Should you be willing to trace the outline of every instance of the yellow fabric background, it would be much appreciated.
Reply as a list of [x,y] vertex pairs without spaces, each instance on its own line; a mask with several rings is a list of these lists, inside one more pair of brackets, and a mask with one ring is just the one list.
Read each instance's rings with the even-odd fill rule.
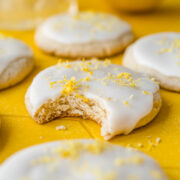
[[[17,85],[8,89],[0,91],[0,114],[1,118],[0,141],[0,163],[15,152],[29,146],[49,141],[64,139],[87,138],[101,138],[100,133],[100,127],[95,122],[74,118],[66,118],[54,121],[44,125],[38,125],[30,118],[24,104],[24,95],[34,76],[43,69],[51,65],[56,64],[58,58],[46,55],[36,48],[33,41],[33,32],[12,32],[2,31],[3,34],[12,36],[20,39],[24,41],[32,47],[35,53],[35,68],[31,74],[23,81]],[[125,136],[119,136],[113,139],[111,142],[127,146],[135,147],[145,152],[157,160],[171,179],[178,180],[180,179],[180,94],[163,90],[161,90],[163,105],[159,114],[151,123],[144,127],[140,128]],[[147,34],[164,31],[180,31],[180,0],[169,0],[165,1],[161,8],[157,11],[151,13],[137,14],[123,14],[116,11],[110,6],[110,0],[80,0],[80,8],[84,10],[88,9],[104,11],[114,13],[126,20],[132,25],[135,36],[137,38]],[[120,64],[121,62],[122,54],[111,58],[112,62]],[[150,140],[154,144],[158,136],[162,139],[161,143],[156,146],[150,146]],[[67,130],[56,131],[55,127],[60,125],[65,125]],[[143,144],[143,147],[138,147],[139,142]],[[40,136],[44,137],[41,140]]]

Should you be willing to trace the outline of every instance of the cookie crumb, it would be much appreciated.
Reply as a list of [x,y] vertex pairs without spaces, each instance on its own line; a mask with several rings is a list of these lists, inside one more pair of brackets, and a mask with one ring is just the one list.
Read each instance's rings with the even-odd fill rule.
[[56,130],[66,130],[67,128],[63,125],[59,125],[61,126],[56,126]]
[[157,143],[160,143],[161,142],[161,138],[159,137],[157,137],[156,140]]
[[142,143],[138,143],[138,147],[143,147],[143,144]]

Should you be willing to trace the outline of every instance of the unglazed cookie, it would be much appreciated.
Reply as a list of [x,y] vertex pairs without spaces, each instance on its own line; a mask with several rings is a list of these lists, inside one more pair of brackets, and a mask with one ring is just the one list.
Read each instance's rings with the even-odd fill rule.
[[91,60],[89,61],[78,61],[61,63],[46,69],[39,73],[34,79],[26,94],[25,100],[27,109],[34,120],[40,124],[53,120],[57,117],[76,116],[86,119],[90,119],[94,120],[102,126],[101,131],[102,136],[107,140],[118,134],[129,134],[133,129],[144,125],[151,121],[158,112],[161,105],[161,98],[159,92],[159,86],[149,78],[142,74],[134,72],[124,67],[113,64],[108,60],[105,61]]
[[5,37],[0,37],[0,89],[6,88],[10,86],[14,85],[19,82],[23,79],[29,74],[33,67],[33,53],[31,49],[25,44],[19,40],[13,38]]
[[48,53],[54,54],[58,56],[72,57],[101,57],[110,56],[115,54],[121,51],[132,41],[133,37],[132,33],[131,26],[114,15],[102,13],[82,12],[75,15],[65,14],[57,15],[50,18],[41,25],[37,30],[35,37],[35,41],[38,47],[44,51]]
[[159,81],[161,87],[171,90],[180,92],[180,33],[171,32],[167,33],[160,33],[147,36],[137,41],[127,49],[123,60],[123,64],[128,67],[137,71],[142,72],[148,73],[149,75]]
[[106,143],[100,141],[86,140],[75,140],[73,141],[59,141],[48,143],[43,144],[26,149],[21,151],[17,153],[11,157],[2,165],[0,173],[0,179],[5,180],[68,180],[121,180],[119,179],[128,180],[134,180],[138,179],[145,180],[168,180],[164,173],[155,161],[151,158],[143,153],[136,150],[129,149],[119,146]]

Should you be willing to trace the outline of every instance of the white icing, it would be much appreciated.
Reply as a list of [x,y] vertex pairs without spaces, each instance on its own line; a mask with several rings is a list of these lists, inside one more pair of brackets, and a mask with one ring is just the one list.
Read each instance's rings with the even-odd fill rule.
[[[135,150],[130,150],[119,146],[106,143],[103,144],[104,148],[99,154],[95,154],[87,150],[83,150],[79,151],[77,158],[72,159],[68,157],[63,158],[60,154],[60,152],[56,152],[57,148],[66,149],[73,146],[78,147],[78,144],[82,146],[82,143],[87,146],[92,145],[98,148],[98,144],[96,146],[96,142],[88,140],[82,140],[80,141],[71,141],[69,142],[59,141],[48,143],[43,144],[36,146],[23,150],[12,156],[3,164],[0,173],[0,179],[5,180],[58,180],[62,179],[85,180],[92,180],[108,179],[117,180],[121,179],[126,180],[132,179],[153,180],[167,180],[167,178],[161,169],[154,160],[143,153]],[[118,165],[118,160],[122,160],[124,163]],[[72,151],[75,150],[76,152],[76,148],[73,148]]]
[[[144,75],[139,73],[136,73],[124,67],[110,63],[107,66],[105,62],[93,60],[84,62],[80,61],[63,63],[61,66],[57,65],[46,69],[39,73],[34,79],[29,89],[29,101],[32,106],[32,111],[31,113],[33,117],[38,109],[46,102],[50,99],[54,100],[61,95],[63,88],[62,83],[56,84],[51,88],[50,83],[55,81],[64,80],[64,75],[68,80],[72,78],[70,77],[75,77],[77,81],[83,78],[90,77],[90,81],[81,81],[78,83],[82,86],[78,88],[77,93],[89,98],[97,100],[103,105],[107,112],[107,119],[102,124],[102,129],[101,134],[107,139],[117,134],[121,134],[122,133],[126,134],[132,131],[135,127],[139,120],[150,113],[153,107],[153,93],[157,92],[159,88],[157,84]],[[116,77],[118,74],[123,72],[127,73],[131,73],[136,85],[135,87],[120,85],[114,82],[110,79],[104,82],[107,83],[106,87],[101,79],[108,76],[108,73]],[[88,68],[94,69],[92,75],[89,75],[89,73],[81,70],[82,64],[86,64]],[[143,91],[149,92],[149,94],[144,94]],[[85,86],[89,86],[88,90],[86,90]],[[127,101],[129,105],[124,104],[125,101]],[[72,66],[71,68],[67,68],[68,65]]]
[[168,33],[160,33],[147,36],[141,39],[134,43],[133,48],[133,54],[135,58],[138,63],[147,67],[149,67],[165,75],[169,76],[180,77],[180,33],[166,32]]
[[115,39],[128,32],[132,30],[129,24],[123,21],[117,17],[112,15],[103,13],[82,12],[74,16],[73,16],[69,14],[65,14],[57,15],[48,19],[48,20],[43,23],[41,27],[42,32],[45,36],[61,43],[71,44],[72,43],[87,43],[93,41],[99,41],[110,40]]
[[12,38],[7,38],[1,37],[0,40],[0,74],[4,71],[9,64],[14,61],[21,58],[33,57],[33,53],[31,49],[25,44],[19,40]]

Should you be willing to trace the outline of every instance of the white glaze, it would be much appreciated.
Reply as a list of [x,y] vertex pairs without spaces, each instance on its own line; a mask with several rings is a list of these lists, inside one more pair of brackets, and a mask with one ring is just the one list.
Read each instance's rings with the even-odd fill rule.
[[33,57],[33,53],[31,49],[25,44],[21,41],[13,38],[0,37],[0,75],[3,72],[10,63],[18,59],[23,58]]
[[[147,36],[141,39],[134,43],[133,48],[133,55],[136,59],[137,63],[150,68],[157,71],[158,72],[168,76],[180,77],[180,33],[166,32],[168,33],[160,33]],[[172,45],[172,44],[174,40],[178,40],[177,46],[171,49]],[[169,50],[172,52],[167,52]],[[163,52],[161,51],[166,50]]]
[[129,32],[131,32],[131,28],[129,24],[123,21],[117,17],[112,15],[103,13],[82,12],[74,16],[73,16],[69,14],[65,14],[57,15],[53,17],[50,18],[42,24],[41,29],[41,33],[42,33],[48,38],[52,39],[61,43],[69,44],[76,43],[87,43],[97,41],[103,41],[115,39]]
[[[8,159],[2,166],[0,173],[0,179],[5,180],[66,180],[64,179],[73,180],[107,180],[105,179],[120,180],[120,179],[127,180],[133,179],[150,180],[167,180],[165,175],[157,164],[154,160],[143,153],[135,150],[125,148],[107,143],[104,143],[104,149],[99,154],[95,154],[87,150],[82,150],[80,154],[77,158],[71,159],[61,157],[60,152],[57,153],[55,152],[57,148],[66,149],[69,147],[68,142],[60,141],[43,144],[26,149],[19,152]],[[69,141],[70,147],[78,142],[88,145],[95,145],[96,142],[88,140],[83,140],[79,141]],[[49,157],[50,161],[38,163],[39,159],[40,160],[44,158],[48,159]],[[116,163],[118,159],[123,160],[124,164],[121,165]],[[132,160],[136,158],[137,162]],[[139,158],[142,161],[138,161]],[[108,179],[108,175],[111,175]]]
[[[104,138],[108,139],[113,136],[117,134],[127,134],[131,132],[135,127],[139,120],[150,113],[153,107],[153,94],[159,90],[159,86],[154,82],[144,75],[139,73],[136,73],[124,67],[118,65],[112,64],[104,65],[107,63],[102,61],[93,60],[84,62],[82,62],[86,64],[90,63],[91,64],[86,66],[94,69],[95,67],[99,67],[94,70],[92,76],[87,72],[82,71],[81,68],[82,61],[70,62],[65,63],[60,66],[56,65],[46,69],[39,73],[34,79],[29,89],[29,103],[32,105],[31,114],[33,117],[35,114],[42,105],[50,99],[54,100],[61,95],[62,88],[62,84],[56,84],[53,88],[49,85],[52,82],[63,80],[65,75],[68,80],[72,78],[70,77],[74,77],[78,80],[82,79],[80,78],[90,77],[90,81],[80,82],[81,87],[76,92],[88,98],[91,98],[99,101],[106,110],[107,112],[107,119],[102,122],[102,126],[101,133]],[[131,73],[135,81],[138,80],[135,87],[127,86],[120,85],[109,80],[105,81],[107,83],[106,87],[101,79],[108,75],[109,72],[111,75],[116,76],[121,72]],[[124,104],[124,101],[128,101],[129,105],[128,106]],[[66,68],[65,65],[71,65],[71,68]],[[89,90],[86,90],[85,86],[89,86]],[[149,94],[144,94],[143,91],[149,92]],[[106,99],[110,97],[110,100]],[[131,96],[135,96],[132,98]]]

